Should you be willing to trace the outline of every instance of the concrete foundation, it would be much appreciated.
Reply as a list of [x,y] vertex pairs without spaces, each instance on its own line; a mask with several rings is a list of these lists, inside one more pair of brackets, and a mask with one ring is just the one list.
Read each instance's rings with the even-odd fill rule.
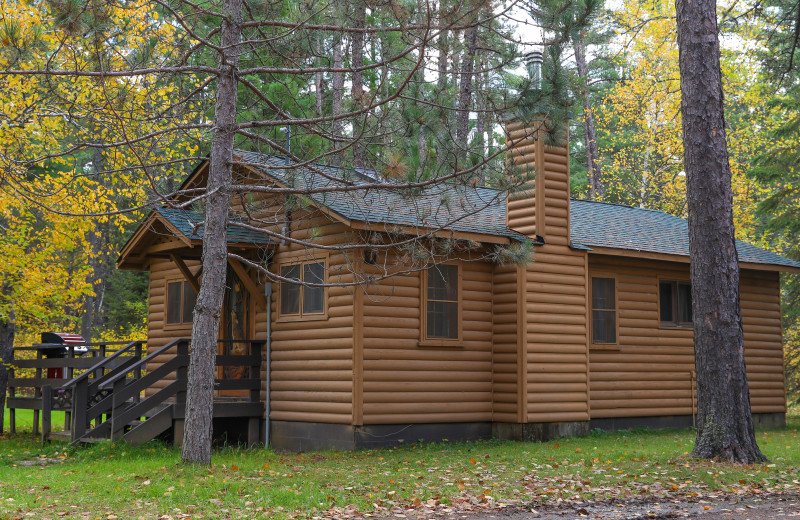
[[585,421],[578,422],[546,423],[493,423],[492,428],[493,437],[504,440],[511,440],[545,442],[557,438],[583,436],[589,433],[589,423]]
[[[372,425],[356,426],[339,424],[281,421],[271,421],[271,446],[278,451],[297,452],[327,450],[349,450],[393,447],[420,442],[458,442],[494,439],[543,442],[559,438],[588,435],[591,430],[598,429],[610,431],[637,428],[662,429],[691,427],[694,423],[691,415],[594,419],[590,421],[554,423],[492,423],[488,422]],[[785,428],[785,413],[754,414],[755,428]],[[243,423],[234,431],[247,431],[247,424]]]

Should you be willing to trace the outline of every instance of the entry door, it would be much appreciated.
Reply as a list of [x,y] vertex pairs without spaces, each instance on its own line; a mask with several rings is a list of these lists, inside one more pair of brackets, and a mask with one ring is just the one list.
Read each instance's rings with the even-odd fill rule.
[[[249,343],[243,342],[252,338],[252,325],[250,296],[245,286],[230,266],[228,266],[221,327],[221,339],[227,340],[219,343],[218,354],[237,355],[249,355]],[[221,379],[240,379],[249,377],[249,369],[245,366],[225,366],[218,368],[217,377]],[[220,395],[231,396],[247,396],[247,390],[220,391]]]

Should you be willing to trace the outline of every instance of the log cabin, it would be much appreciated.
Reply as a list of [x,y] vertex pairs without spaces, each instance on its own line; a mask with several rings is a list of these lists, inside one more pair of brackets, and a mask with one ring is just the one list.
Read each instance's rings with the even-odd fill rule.
[[[521,189],[510,192],[458,183],[438,184],[416,190],[414,196],[366,187],[376,179],[369,172],[318,165],[295,166],[280,157],[237,151],[236,182],[253,184],[253,192],[234,196],[228,240],[231,255],[220,335],[233,340],[250,338],[266,342],[261,375],[261,398],[266,406],[261,439],[280,450],[350,449],[396,445],[404,442],[495,438],[540,440],[586,433],[593,429],[691,426],[697,405],[689,274],[687,221],[658,211],[570,198],[568,146],[545,146],[535,130],[512,121],[506,131],[514,145],[508,156],[509,171],[536,171]],[[191,335],[193,301],[201,279],[202,209],[164,208],[153,210],[123,248],[117,267],[149,271],[148,350],[155,350],[174,339]],[[752,410],[757,425],[784,426],[786,408],[781,321],[780,272],[800,272],[800,263],[739,241],[743,330]],[[410,236],[448,245],[434,262],[407,246]],[[533,260],[506,264],[496,251],[529,243]],[[208,166],[204,161],[185,182],[185,188],[203,187]],[[313,191],[330,184],[333,178],[364,187],[354,191]],[[306,195],[259,192],[257,186],[310,188]],[[150,361],[149,372],[170,358],[169,352]],[[271,277],[252,267],[265,265]]]

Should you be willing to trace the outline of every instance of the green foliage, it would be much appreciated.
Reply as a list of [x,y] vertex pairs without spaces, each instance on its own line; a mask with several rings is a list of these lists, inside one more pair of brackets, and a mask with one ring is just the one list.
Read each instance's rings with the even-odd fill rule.
[[115,269],[111,273],[108,286],[104,300],[105,327],[114,331],[120,331],[126,336],[132,332],[140,332],[145,328],[148,312],[148,299],[149,277],[148,273]]

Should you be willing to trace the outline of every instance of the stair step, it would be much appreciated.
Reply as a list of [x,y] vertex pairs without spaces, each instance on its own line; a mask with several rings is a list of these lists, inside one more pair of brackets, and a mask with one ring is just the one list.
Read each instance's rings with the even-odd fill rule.
[[173,406],[167,405],[150,417],[145,421],[133,421],[138,423],[123,435],[123,439],[135,446],[151,440],[173,426]]

